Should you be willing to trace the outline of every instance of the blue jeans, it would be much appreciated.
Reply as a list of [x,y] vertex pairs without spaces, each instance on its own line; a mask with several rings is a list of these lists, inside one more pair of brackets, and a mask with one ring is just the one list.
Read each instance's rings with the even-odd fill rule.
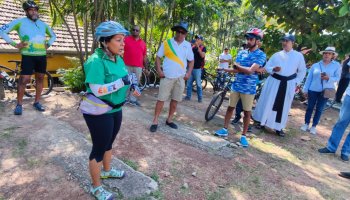
[[192,93],[192,87],[193,81],[196,81],[197,88],[197,92],[198,100],[202,100],[202,90],[201,79],[201,75],[202,69],[193,69],[190,77],[187,82],[187,87],[186,98],[189,98],[190,100]]
[[328,99],[323,97],[323,93],[321,92],[317,92],[309,90],[308,91],[308,103],[306,112],[305,117],[305,124],[309,124],[311,119],[312,114],[315,106],[316,106],[315,113],[313,119],[312,127],[313,126],[317,126],[317,124],[318,124],[323,111],[323,109]]
[[[350,122],[350,96],[346,95],[339,114],[339,118],[333,128],[332,133],[328,141],[328,143],[327,148],[331,151],[335,153],[337,149],[344,133]],[[350,156],[350,134],[349,132],[344,143],[342,147],[341,154],[346,156]]]

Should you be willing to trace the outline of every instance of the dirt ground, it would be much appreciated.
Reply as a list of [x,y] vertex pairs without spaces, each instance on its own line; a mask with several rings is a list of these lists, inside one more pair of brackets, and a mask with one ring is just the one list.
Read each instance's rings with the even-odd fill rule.
[[[151,177],[159,183],[160,190],[152,195],[157,199],[167,199],[171,200],[186,199],[191,200],[250,199],[350,199],[350,181],[338,176],[339,171],[350,171],[350,163],[339,160],[339,152],[336,156],[330,155],[320,155],[316,150],[325,146],[333,125],[337,119],[338,111],[333,109],[328,110],[323,114],[316,136],[306,133],[302,133],[299,129],[303,122],[305,106],[298,102],[294,102],[291,110],[285,138],[280,138],[273,133],[261,131],[254,128],[249,149],[238,148],[234,150],[236,155],[230,159],[224,158],[180,142],[177,138],[160,132],[150,133],[149,129],[152,119],[140,119],[147,121],[149,126],[139,122],[138,116],[128,116],[124,118],[121,130],[113,150],[113,154],[141,172]],[[40,159],[41,152],[30,152],[32,144],[25,140],[27,134],[35,134],[35,131],[26,130],[25,125],[28,119],[19,122],[19,126],[8,128],[0,127],[0,177],[0,199],[38,199],[50,197],[54,199],[92,199],[80,188],[78,183],[73,180],[61,169]],[[205,123],[204,114],[212,95],[210,91],[205,91],[204,103],[197,103],[196,98],[189,102],[183,102],[178,105],[175,121],[180,125],[193,127],[204,134],[208,132],[212,133],[223,126],[223,117],[227,102],[212,121]],[[60,93],[43,99],[43,103],[47,108],[45,114],[53,116],[60,120],[67,122],[75,128],[89,137],[88,130],[82,117],[77,108],[78,97],[74,94],[64,93]],[[128,105],[123,108],[131,110],[138,109],[153,115],[158,89],[148,88],[143,94],[140,100],[142,104],[141,108]],[[227,139],[233,142],[238,141],[242,123],[229,128],[230,135]],[[1,108],[0,117],[14,117],[11,112],[4,112],[6,108]],[[12,109],[14,104],[7,101],[1,105]],[[165,119],[168,109],[167,102],[161,117]],[[31,110],[31,100],[26,100],[26,108]],[[301,140],[301,136],[307,136],[311,139],[307,141]],[[25,182],[32,182],[29,187],[23,187]],[[132,115],[132,111],[127,114]]]

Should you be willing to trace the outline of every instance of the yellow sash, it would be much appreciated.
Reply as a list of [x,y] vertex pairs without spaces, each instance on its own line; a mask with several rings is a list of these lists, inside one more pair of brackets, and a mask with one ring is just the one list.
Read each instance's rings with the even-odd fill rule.
[[183,68],[184,68],[184,64],[181,59],[177,56],[175,51],[172,46],[170,39],[169,39],[165,41],[164,42],[164,53],[167,58],[177,63]]

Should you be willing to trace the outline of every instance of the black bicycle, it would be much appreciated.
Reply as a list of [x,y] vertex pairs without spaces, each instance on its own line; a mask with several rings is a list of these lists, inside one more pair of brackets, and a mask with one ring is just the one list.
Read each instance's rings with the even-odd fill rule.
[[[223,89],[223,90],[214,95],[208,107],[207,108],[205,115],[205,120],[208,121],[212,120],[219,110],[222,104],[225,99],[229,99],[226,96],[227,92],[231,90],[232,83],[234,79],[234,76],[229,76],[228,80]],[[254,100],[258,100],[258,98],[259,98],[264,84],[266,79],[265,78],[261,80],[260,79],[257,83],[256,93],[254,97]]]
[[208,107],[207,108],[205,115],[205,120],[208,121],[212,120],[219,110],[225,98],[227,93],[231,88],[232,83],[233,81],[233,77],[229,77],[228,81],[223,88],[223,90],[214,95]]
[[[0,64],[0,71],[1,75],[0,75],[3,80],[4,84],[4,89],[13,92],[17,92],[18,83],[19,77],[19,69],[22,61],[10,60],[9,63],[15,63],[16,65],[15,69],[14,70],[8,67],[2,66]],[[53,79],[49,72],[46,71],[44,75],[44,84],[43,82],[44,87],[41,95],[47,95],[52,91],[53,87]],[[31,78],[30,82],[26,85],[24,94],[29,97],[31,97],[35,96],[35,90],[36,86],[35,75],[32,75]]]
[[[213,93],[215,93],[223,90],[225,85],[229,80],[230,79],[230,75],[228,73],[218,69],[216,75],[215,75],[208,73],[204,68],[202,71],[201,81],[201,85],[203,90],[207,87],[208,83],[208,82],[212,85],[213,91]],[[195,81],[194,80],[192,87],[192,89],[195,93],[197,90],[197,86]]]

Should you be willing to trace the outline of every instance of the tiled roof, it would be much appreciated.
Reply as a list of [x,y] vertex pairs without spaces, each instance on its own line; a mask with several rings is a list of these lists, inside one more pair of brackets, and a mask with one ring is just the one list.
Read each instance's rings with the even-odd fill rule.
[[[56,25],[53,29],[56,35],[57,39],[53,44],[48,50],[48,52],[64,54],[75,54],[77,51],[74,45],[73,40],[69,33],[67,28],[63,25]],[[0,25],[6,24],[10,22],[15,19],[20,18],[26,16],[19,1],[13,0],[3,0],[0,4]],[[1,37],[0,39],[0,52],[12,53],[13,52],[18,52],[18,50],[5,42]],[[77,42],[77,33],[74,24],[74,20],[72,16],[70,16],[66,19],[70,27],[73,32],[74,38]],[[44,14],[40,11],[40,19],[49,25],[51,25],[51,20],[47,13]],[[13,31],[8,34],[15,42],[20,42],[17,33]],[[82,47],[84,47],[83,29],[81,26],[79,29],[80,36],[82,43]],[[92,41],[92,37],[90,32],[88,41],[89,49],[91,49]],[[49,5],[45,4],[43,8],[40,8],[40,10],[50,10],[46,7]]]

